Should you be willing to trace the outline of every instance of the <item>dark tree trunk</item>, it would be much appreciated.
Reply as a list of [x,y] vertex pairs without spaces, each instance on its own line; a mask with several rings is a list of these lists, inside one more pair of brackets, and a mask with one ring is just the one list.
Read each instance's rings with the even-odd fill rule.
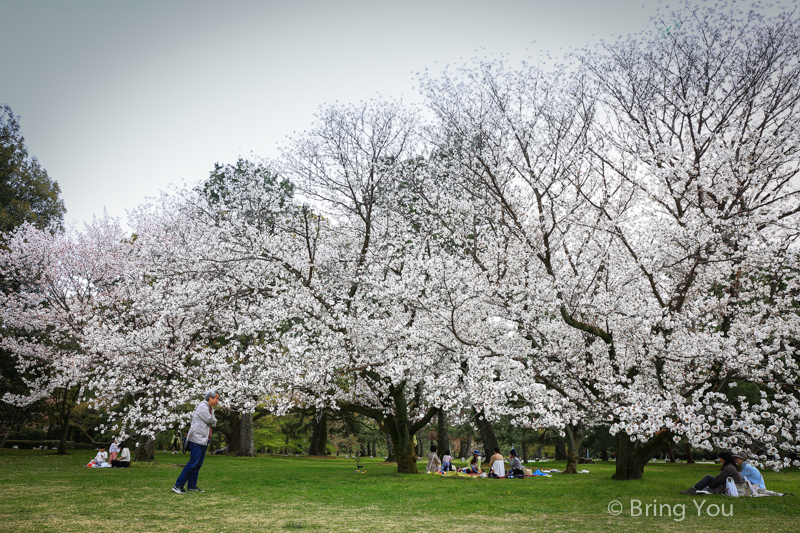
[[312,425],[312,433],[309,452],[309,455],[326,455],[327,439],[327,416],[324,410],[321,410],[314,418]]
[[579,449],[582,426],[581,422],[573,426],[569,424],[565,425],[566,441],[566,458],[567,462],[565,470],[565,474],[577,474],[577,464],[579,453]]
[[601,451],[600,455],[601,457],[601,461],[606,462],[609,460],[609,457],[607,448],[603,448]]
[[666,449],[669,460],[670,463],[674,463],[676,462],[674,454],[671,446],[667,444]]
[[444,411],[440,408],[437,414],[437,439],[438,455],[440,459],[444,456],[445,449],[449,449],[449,442],[447,426],[447,420]]
[[685,445],[685,449],[687,457],[687,463],[691,464],[695,463],[692,453],[692,448],[690,443],[686,443]]
[[57,451],[57,455],[69,455],[66,451],[66,443],[69,432],[69,425],[71,413],[71,405],[68,400],[68,391],[65,391],[64,398],[64,404],[61,411],[61,436]]
[[360,442],[359,443],[359,456],[362,457],[366,457],[368,454],[367,450],[364,444]]
[[229,422],[230,428],[227,430],[221,428],[216,431],[224,435],[229,447],[229,453],[232,455],[239,455],[240,451],[241,427],[241,414],[237,411],[231,410],[229,411],[219,411],[215,412],[215,415],[219,414],[220,417],[223,418]]
[[134,460],[137,462],[147,462],[154,459],[155,444],[155,440],[141,434],[138,439],[138,444],[136,448]]
[[472,432],[468,430],[461,444],[461,448],[459,456],[461,458],[469,458],[472,454]]
[[618,444],[616,462],[616,472],[611,478],[617,480],[632,480],[641,479],[645,466],[660,450],[670,436],[667,431],[658,434],[645,443],[636,442],[632,442],[629,435],[623,432],[618,433]]
[[567,461],[567,456],[565,440],[564,438],[559,437],[555,445],[555,460],[560,461]]
[[528,447],[527,442],[523,441],[521,445],[522,453],[522,459],[523,463],[527,463],[529,460]]
[[255,450],[253,428],[253,417],[252,413],[239,413],[239,434],[238,451],[237,456],[250,457],[255,457]]
[[476,422],[479,430],[480,436],[484,449],[484,453],[490,457],[495,447],[498,447],[497,439],[491,423],[484,415],[484,411],[476,411]]

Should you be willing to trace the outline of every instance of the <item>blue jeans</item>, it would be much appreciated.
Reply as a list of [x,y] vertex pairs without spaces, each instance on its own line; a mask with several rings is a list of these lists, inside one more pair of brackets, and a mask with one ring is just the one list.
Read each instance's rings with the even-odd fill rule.
[[190,453],[190,458],[174,485],[182,487],[188,482],[188,487],[193,488],[197,486],[197,481],[200,469],[203,463],[207,447],[193,442],[187,442],[187,447]]
[[714,479],[714,476],[708,475],[707,475],[697,483],[694,486],[696,490],[702,490],[707,489],[707,488],[711,483]]

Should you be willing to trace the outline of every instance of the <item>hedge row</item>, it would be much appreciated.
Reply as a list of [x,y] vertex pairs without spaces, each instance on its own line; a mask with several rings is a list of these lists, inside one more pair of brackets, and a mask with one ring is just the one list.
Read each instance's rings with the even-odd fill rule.
[[[12,448],[16,445],[20,449],[31,449],[46,446],[50,449],[57,449],[59,445],[60,441],[56,440],[42,440],[38,441],[32,440],[6,440],[4,444],[4,448]],[[66,441],[66,449],[89,450],[93,450],[98,447],[96,445],[84,443],[76,443],[73,441]]]

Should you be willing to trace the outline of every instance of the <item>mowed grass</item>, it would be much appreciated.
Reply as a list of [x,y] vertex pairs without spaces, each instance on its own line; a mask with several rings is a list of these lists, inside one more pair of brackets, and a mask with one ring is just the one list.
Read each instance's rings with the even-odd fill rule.
[[[156,452],[157,463],[131,465],[129,469],[83,469],[95,453],[79,451],[63,458],[42,451],[0,450],[0,532],[49,532],[58,533],[203,531],[228,532],[317,530],[322,531],[464,532],[527,531],[676,531],[800,532],[800,497],[735,499],[722,496],[684,496],[677,493],[706,474],[719,471],[716,465],[650,464],[641,481],[613,482],[613,463],[586,466],[589,474],[508,480],[442,478],[434,475],[396,475],[396,465],[364,460],[366,474],[355,473],[355,461],[335,458],[281,457],[240,458],[210,455],[201,470],[199,485],[207,492],[179,495],[169,491],[188,456]],[[768,487],[774,490],[800,494],[800,471],[764,473]],[[608,513],[609,503],[620,501],[622,512],[616,517]],[[631,500],[642,502],[642,516],[632,516]],[[658,510],[646,516],[644,506],[655,501]],[[563,463],[546,463],[547,467],[563,468]]]

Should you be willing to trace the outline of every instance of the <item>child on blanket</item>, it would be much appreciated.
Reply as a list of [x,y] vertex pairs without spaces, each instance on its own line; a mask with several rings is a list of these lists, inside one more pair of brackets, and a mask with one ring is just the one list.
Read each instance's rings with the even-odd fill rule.
[[461,470],[463,473],[472,474],[478,474],[482,473],[480,466],[481,462],[480,461],[481,458],[479,450],[474,450],[472,458],[468,466]]
[[452,457],[449,449],[445,449],[443,458],[442,459],[442,470],[444,473],[452,470],[451,462],[452,464]]

